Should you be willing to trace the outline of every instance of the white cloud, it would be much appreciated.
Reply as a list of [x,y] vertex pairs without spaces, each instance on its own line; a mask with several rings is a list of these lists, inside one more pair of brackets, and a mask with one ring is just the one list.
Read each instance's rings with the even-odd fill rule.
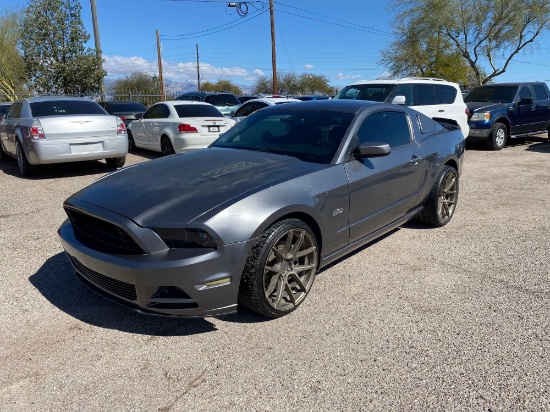
[[[105,61],[103,66],[109,76],[126,76],[135,71],[140,71],[154,75],[158,75],[158,65],[157,61],[150,61],[140,57],[104,56]],[[245,69],[238,67],[217,67],[203,62],[200,66],[201,81],[214,81],[231,77],[241,80],[251,77],[251,74]],[[195,62],[190,62],[176,63],[163,61],[163,76],[166,80],[170,80],[179,82],[196,81],[197,77],[197,70]],[[256,69],[253,73],[257,76],[264,73]]]
[[303,67],[307,70],[310,70],[314,68],[315,67],[311,64],[307,64]]
[[340,72],[334,77],[338,80],[346,80],[357,79],[363,77],[360,75],[347,75]]

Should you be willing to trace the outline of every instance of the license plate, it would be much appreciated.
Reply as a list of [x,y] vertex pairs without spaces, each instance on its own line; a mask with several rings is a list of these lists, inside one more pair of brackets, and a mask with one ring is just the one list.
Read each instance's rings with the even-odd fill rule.
[[97,143],[83,144],[74,144],[70,146],[72,155],[73,154],[88,153],[99,152],[103,151],[103,146],[101,142]]
[[218,132],[220,131],[219,126],[209,126],[208,129],[209,127],[209,132]]

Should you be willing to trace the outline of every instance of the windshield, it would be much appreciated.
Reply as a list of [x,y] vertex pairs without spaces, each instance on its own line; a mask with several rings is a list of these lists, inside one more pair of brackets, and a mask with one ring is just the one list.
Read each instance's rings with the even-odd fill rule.
[[331,163],[354,116],[352,113],[318,110],[291,110],[292,105],[281,105],[278,110],[266,110],[258,111],[247,117],[215,141],[210,147],[219,147],[270,152],[295,157],[301,160],[309,162],[327,164]]
[[493,86],[483,86],[472,89],[465,97],[464,100],[466,102],[492,102],[509,103],[513,102],[515,96],[519,86],[499,86],[495,85]]
[[212,95],[206,96],[205,101],[206,102],[211,104],[215,106],[230,106],[239,105],[241,104],[237,98],[234,95],[230,94],[215,94],[217,95]]
[[333,97],[333,99],[367,100],[381,102],[385,102],[394,87],[394,84],[354,84],[356,85],[345,86],[338,94]]

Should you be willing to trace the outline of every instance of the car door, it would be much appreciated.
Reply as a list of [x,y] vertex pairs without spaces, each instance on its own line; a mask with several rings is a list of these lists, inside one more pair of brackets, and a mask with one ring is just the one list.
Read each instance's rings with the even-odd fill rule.
[[[519,89],[515,101],[515,116],[510,116],[511,126],[511,134],[519,134],[528,132],[533,130],[535,122],[535,108],[533,95],[529,86],[527,85],[522,85]],[[530,101],[526,101],[523,99],[530,99]]]
[[16,140],[17,138],[16,131],[21,121],[22,106],[23,108],[22,102],[15,102],[12,106],[8,112],[2,126],[3,132],[1,135],[3,147],[5,148],[6,152],[15,155],[16,153]]
[[134,139],[137,146],[152,150],[153,140],[153,129],[155,125],[156,120],[162,111],[159,103],[149,108],[146,112],[141,120],[132,123],[131,129]]
[[170,110],[168,106],[163,103],[159,103],[156,110],[154,119],[150,119],[150,125],[151,125],[148,129],[148,141],[150,146],[155,150],[160,151],[161,149],[160,140],[161,142],[161,137],[165,129],[169,124],[171,120],[169,119],[170,115]]
[[549,123],[550,115],[550,98],[547,91],[546,87],[542,84],[533,84],[532,87],[535,94],[535,113],[534,117],[535,123],[535,130],[543,130],[547,128]]
[[409,117],[405,112],[383,110],[372,113],[365,118],[358,130],[356,139],[358,145],[364,142],[378,142],[390,144],[391,153],[386,156],[350,160],[345,165],[350,187],[350,242],[356,241],[402,217],[412,208],[416,205],[421,180],[424,168],[423,152],[413,137],[412,128]]

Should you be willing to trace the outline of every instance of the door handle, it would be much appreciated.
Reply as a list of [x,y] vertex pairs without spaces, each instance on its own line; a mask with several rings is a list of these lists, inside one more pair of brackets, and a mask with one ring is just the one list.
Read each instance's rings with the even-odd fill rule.
[[412,164],[417,164],[423,160],[423,158],[422,157],[418,157],[414,155],[413,155],[411,160],[408,162]]
[[443,109],[439,109],[438,112],[441,112],[439,113],[446,111]]

